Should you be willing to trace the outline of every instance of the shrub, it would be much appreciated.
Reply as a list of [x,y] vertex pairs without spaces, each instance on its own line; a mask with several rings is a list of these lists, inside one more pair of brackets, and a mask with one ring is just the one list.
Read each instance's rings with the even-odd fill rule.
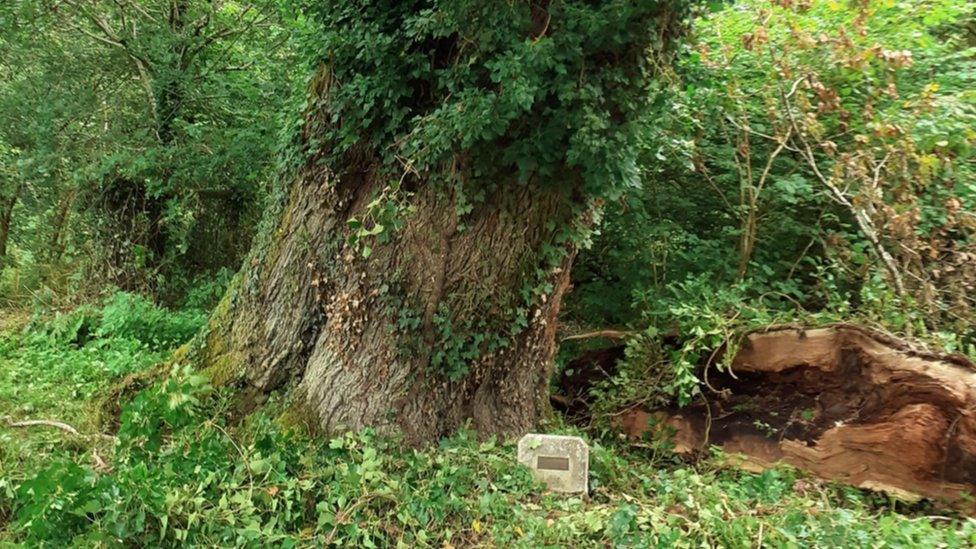
[[96,336],[100,338],[125,338],[137,340],[154,350],[171,348],[190,340],[206,321],[207,316],[204,311],[194,310],[172,311],[158,307],[145,297],[136,294],[117,292],[106,301],[100,313],[100,321],[96,330]]

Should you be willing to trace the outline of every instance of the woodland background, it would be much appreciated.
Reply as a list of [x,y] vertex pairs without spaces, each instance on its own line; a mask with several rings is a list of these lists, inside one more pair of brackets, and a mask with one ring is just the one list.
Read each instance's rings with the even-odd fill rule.
[[[284,397],[234,427],[218,419],[230,404],[223,391],[190,369],[166,370],[171,357],[201,329],[265,224],[301,124],[306,81],[323,46],[321,23],[301,0],[216,1],[180,0],[11,0],[0,9],[0,416],[61,418],[82,434],[0,428],[0,542],[93,545],[317,545],[522,545],[793,546],[964,545],[976,543],[976,522],[930,507],[817,481],[785,468],[756,475],[725,468],[718,457],[687,463],[670,456],[664,439],[634,445],[621,441],[610,424],[615,412],[633,404],[690,403],[701,396],[703,370],[724,367],[710,355],[751,329],[782,323],[859,322],[945,352],[976,356],[976,4],[967,0],[750,0],[698,3],[678,52],[656,60],[659,72],[639,106],[637,156],[625,188],[602,204],[602,220],[575,264],[560,319],[559,369],[607,340],[594,334],[625,335],[626,350],[614,373],[592,386],[592,416],[581,426],[554,415],[545,426],[554,432],[581,433],[593,442],[591,499],[542,496],[526,472],[511,468],[511,441],[481,441],[465,430],[427,450],[408,450],[367,430],[326,441],[307,436],[280,418],[289,407]],[[108,424],[116,434],[112,441],[84,433],[105,432]]]

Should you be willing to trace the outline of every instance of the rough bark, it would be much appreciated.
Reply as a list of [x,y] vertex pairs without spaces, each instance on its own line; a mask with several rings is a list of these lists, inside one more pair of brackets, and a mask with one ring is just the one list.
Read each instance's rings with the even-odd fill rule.
[[[473,210],[459,219],[451,191],[432,185],[418,185],[410,200],[413,210],[388,244],[371,243],[374,251],[367,259],[347,240],[348,219],[363,219],[366,206],[386,182],[365,153],[340,174],[333,174],[312,160],[299,172],[281,205],[276,228],[264,235],[211,320],[209,328],[190,358],[204,366],[218,383],[238,382],[251,405],[285,384],[293,385],[300,408],[311,424],[327,432],[373,427],[382,432],[402,432],[409,442],[422,443],[457,429],[467,421],[482,434],[513,435],[527,431],[548,408],[546,389],[555,347],[555,321],[575,250],[565,244],[559,265],[544,265],[540,251],[553,242],[554,229],[580,220],[580,210],[570,192],[501,180]],[[465,375],[449,376],[433,357],[457,341],[466,343]],[[544,293],[526,302],[519,294],[542,268]],[[494,349],[472,338],[508,333],[508,347]]]
[[632,435],[638,436],[648,429],[648,420],[654,415],[676,430],[675,440],[678,452],[693,452],[715,443],[729,452],[746,455],[742,466],[760,469],[780,460],[829,479],[903,495],[918,495],[963,506],[973,513],[972,496],[976,494],[976,370],[965,358],[918,353],[899,342],[856,327],[840,326],[813,330],[783,330],[751,335],[735,359],[732,369],[737,379],[727,375],[716,382],[725,396],[680,410],[632,411],[624,416],[621,426]]

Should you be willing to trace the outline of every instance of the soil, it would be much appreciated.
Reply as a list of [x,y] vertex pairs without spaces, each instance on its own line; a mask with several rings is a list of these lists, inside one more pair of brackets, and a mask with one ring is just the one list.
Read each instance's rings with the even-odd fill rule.
[[625,346],[621,345],[585,351],[578,357],[573,360],[565,367],[556,381],[555,392],[551,397],[551,401],[554,407],[572,422],[585,423],[589,415],[589,405],[588,390],[598,381],[612,376],[616,370],[616,363],[624,357]]

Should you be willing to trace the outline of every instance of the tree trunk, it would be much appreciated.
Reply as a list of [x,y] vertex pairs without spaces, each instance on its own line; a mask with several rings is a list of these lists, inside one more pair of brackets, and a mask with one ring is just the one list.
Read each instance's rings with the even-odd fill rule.
[[[367,258],[348,241],[348,219],[363,219],[367,205],[383,185],[368,159],[337,177],[322,168],[306,168],[291,186],[271,238],[264,235],[211,320],[210,328],[195,357],[218,383],[241,380],[251,405],[259,403],[267,392],[293,381],[310,423],[328,432],[372,426],[382,432],[401,431],[410,442],[425,442],[455,430],[469,420],[481,433],[510,435],[525,432],[547,408],[547,388],[554,349],[555,322],[561,299],[569,284],[569,268],[576,250],[564,247],[557,266],[540,263],[540,250],[554,239],[552,226],[564,226],[580,214],[568,192],[511,183],[501,184],[475,209],[459,219],[452,197],[425,184],[410,200],[414,210],[387,244],[372,243],[375,251]],[[543,268],[539,287],[546,290],[528,301],[519,296],[525,283]]]
[[0,260],[4,259],[6,256],[12,218],[12,214],[20,195],[23,184],[19,182],[10,197],[0,203]]
[[59,261],[65,250],[65,242],[63,237],[66,229],[75,198],[77,194],[77,188],[71,187],[63,193],[59,200],[57,208],[52,220],[52,231],[48,247],[48,254],[49,260],[53,263]]
[[[477,6],[475,18],[459,5],[446,5],[431,18],[420,5],[402,4],[316,12],[330,36],[328,66],[312,78],[300,153],[306,159],[271,215],[275,225],[259,232],[253,251],[188,358],[207,368],[216,383],[240,383],[243,404],[257,405],[269,391],[290,384],[310,424],[327,432],[372,427],[383,433],[402,432],[409,443],[426,443],[469,422],[483,435],[525,433],[548,408],[547,388],[555,346],[556,315],[569,282],[569,268],[604,198],[617,198],[637,177],[634,120],[641,113],[652,52],[666,51],[679,26],[685,3],[631,2],[615,4],[573,3],[571,7],[504,2]],[[361,37],[379,32],[390,49],[375,53]],[[508,72],[526,72],[525,85],[510,85]],[[546,44],[559,54],[528,52],[529,44]],[[403,33],[403,25],[426,29]]]

